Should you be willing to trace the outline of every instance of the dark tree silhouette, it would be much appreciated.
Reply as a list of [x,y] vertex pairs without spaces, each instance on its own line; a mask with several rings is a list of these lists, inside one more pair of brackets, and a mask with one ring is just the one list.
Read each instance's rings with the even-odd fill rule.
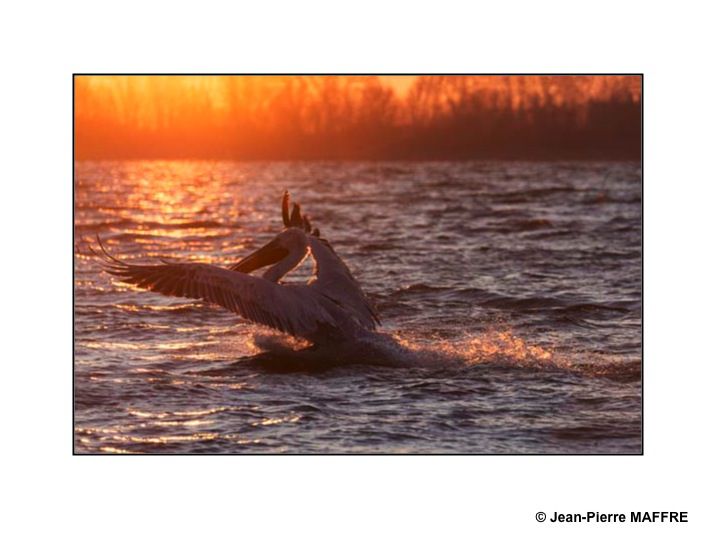
[[256,76],[190,77],[153,76],[85,77],[75,77],[75,147],[77,159],[167,158],[284,159],[638,159],[641,151],[641,112],[640,77],[629,76],[419,76],[402,97],[378,77],[324,76],[260,77]]

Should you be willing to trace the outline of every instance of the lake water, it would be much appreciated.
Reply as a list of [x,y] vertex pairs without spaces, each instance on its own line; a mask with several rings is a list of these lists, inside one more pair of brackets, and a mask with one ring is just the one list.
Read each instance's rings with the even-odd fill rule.
[[[638,163],[264,163],[153,161],[75,164],[75,452],[90,453],[641,453],[641,175]],[[98,233],[111,253],[126,261],[151,261],[154,257],[230,265],[281,231],[280,198],[288,188],[351,269],[379,311],[385,331],[414,359],[406,368],[359,365],[293,372],[269,369],[245,360],[281,338],[218,307],[143,291],[113,281],[83,246]],[[296,279],[310,276],[304,266]]]

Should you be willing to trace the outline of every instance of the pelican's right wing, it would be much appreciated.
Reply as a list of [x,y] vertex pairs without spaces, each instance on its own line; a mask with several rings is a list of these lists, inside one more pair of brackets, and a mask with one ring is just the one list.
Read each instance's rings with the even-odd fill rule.
[[308,236],[312,256],[315,260],[315,280],[311,282],[310,287],[319,291],[345,309],[349,309],[359,324],[369,330],[374,330],[380,322],[379,317],[372,304],[363,291],[361,287],[341,258],[336,253],[327,240],[314,236]]
[[108,254],[103,248],[104,265],[107,272],[120,278],[122,282],[165,295],[201,299],[226,308],[253,322],[267,326],[295,336],[306,337],[316,332],[321,325],[336,326],[333,317],[317,300],[314,295],[305,294],[297,287],[280,285],[264,279],[204,263],[165,263],[148,265],[132,264],[121,261]]

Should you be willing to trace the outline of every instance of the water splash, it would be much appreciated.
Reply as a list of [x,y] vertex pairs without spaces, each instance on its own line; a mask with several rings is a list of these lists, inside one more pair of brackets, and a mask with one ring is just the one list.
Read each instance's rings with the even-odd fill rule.
[[459,338],[451,340],[439,338],[401,337],[394,337],[402,347],[411,353],[407,358],[415,364],[430,367],[492,367],[544,370],[551,370],[588,377],[602,377],[621,382],[638,381],[641,376],[641,361],[629,361],[622,357],[588,352],[584,350],[562,350],[554,345],[544,346],[533,344],[528,338],[522,337],[510,328],[489,329],[481,334],[465,334]]
[[508,328],[491,329],[479,334],[467,333],[456,339],[445,339],[437,336],[417,335],[400,332],[371,334],[356,342],[328,347],[308,347],[304,341],[268,331],[254,335],[252,341],[254,356],[236,363],[244,367],[249,362],[259,367],[287,371],[312,371],[354,365],[381,366],[398,368],[461,369],[471,367],[493,367],[559,371],[583,376],[604,377],[622,381],[638,380],[640,375],[640,366],[638,362],[628,362],[619,358],[602,358],[584,351],[560,352],[553,346],[539,346]]
[[551,350],[529,343],[509,330],[492,330],[480,335],[466,335],[454,340],[400,333],[374,333],[347,344],[335,344],[329,347],[308,347],[305,341],[267,331],[254,334],[251,346],[252,353],[268,361],[277,360],[302,361],[338,365],[377,365],[395,367],[461,367],[478,364],[499,364],[529,367],[567,367],[567,361],[558,358]]
[[520,367],[547,368],[568,368],[570,364],[568,360],[559,356],[551,349],[532,344],[509,329],[491,329],[479,334],[465,334],[455,339],[429,338],[396,335],[394,339],[403,347],[415,355],[415,360],[424,365],[435,366],[444,365],[468,366],[486,364]]

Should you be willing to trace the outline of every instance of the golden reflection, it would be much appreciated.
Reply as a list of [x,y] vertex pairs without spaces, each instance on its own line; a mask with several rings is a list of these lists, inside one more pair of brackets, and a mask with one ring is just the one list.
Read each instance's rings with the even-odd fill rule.
[[[114,307],[129,312],[152,311],[162,312],[182,310],[203,305],[199,303],[186,303],[176,303],[169,305],[153,305],[149,304],[143,305],[125,304],[119,303],[114,305]],[[157,301],[163,300],[161,299]]]
[[255,427],[262,426],[268,426],[280,424],[285,423],[294,423],[300,420],[302,418],[298,415],[291,415],[289,416],[273,418],[266,418],[261,421],[251,423],[251,425]]
[[222,388],[234,390],[244,390],[250,388],[250,385],[247,383],[209,383],[207,382],[203,385],[212,388]]
[[220,435],[216,433],[196,433],[189,435],[179,435],[157,436],[144,437],[138,436],[125,436],[117,435],[112,437],[112,440],[128,443],[126,442],[149,444],[165,444],[179,442],[187,442],[209,440],[217,439]]
[[243,445],[254,444],[258,444],[262,443],[262,439],[238,439],[235,444]]
[[178,420],[158,421],[152,422],[153,425],[162,426],[175,426],[190,427],[197,426],[214,424],[216,422],[212,420],[205,420],[195,419],[193,420]]
[[203,409],[199,410],[164,412],[156,412],[142,411],[134,409],[128,409],[128,413],[134,416],[145,418],[155,418],[160,419],[174,416],[187,417],[205,416],[227,411],[238,410],[237,408],[231,407],[215,407],[217,408]]
[[137,243],[153,243],[151,238],[168,238],[181,239],[190,236],[200,236],[204,238],[210,240],[224,236],[227,230],[215,230],[211,232],[204,228],[191,228],[169,229],[139,229],[124,229],[125,233],[135,235]]
[[90,341],[77,343],[89,349],[106,350],[121,350],[136,351],[159,350],[180,350],[204,346],[210,346],[219,342],[210,340],[200,344],[193,342],[186,342],[154,343],[144,344],[125,342],[94,342]]
[[200,344],[193,342],[185,342],[163,343],[159,343],[155,345],[155,348],[161,350],[179,350],[203,346],[208,346],[219,342],[216,341],[208,340]]
[[120,448],[109,446],[104,446],[100,447],[100,452],[119,454],[138,454],[138,452],[135,452]]
[[[111,429],[97,428],[89,428],[75,429],[80,436],[76,441],[87,449],[92,447],[93,442],[102,443],[98,451],[108,453],[145,453],[136,449],[127,451],[126,444],[153,445],[163,446],[178,443],[221,440],[229,441],[238,445],[249,445],[260,444],[264,441],[259,438],[247,438],[244,434],[232,433],[219,433],[203,431],[185,434],[159,435],[144,436],[133,434],[127,432],[139,429],[146,429],[150,426],[156,426],[169,428],[178,427],[190,428],[212,424],[213,420],[192,418],[188,420],[154,420],[149,423],[144,423],[120,426]],[[130,411],[136,416],[144,418],[168,418],[184,414],[192,414],[205,413],[209,411],[218,411],[225,408],[219,408],[202,411],[173,412],[163,413],[147,413],[140,411]],[[300,415],[290,415],[282,418],[266,418],[250,425],[254,427],[279,425],[288,422],[296,422],[300,420]]]

